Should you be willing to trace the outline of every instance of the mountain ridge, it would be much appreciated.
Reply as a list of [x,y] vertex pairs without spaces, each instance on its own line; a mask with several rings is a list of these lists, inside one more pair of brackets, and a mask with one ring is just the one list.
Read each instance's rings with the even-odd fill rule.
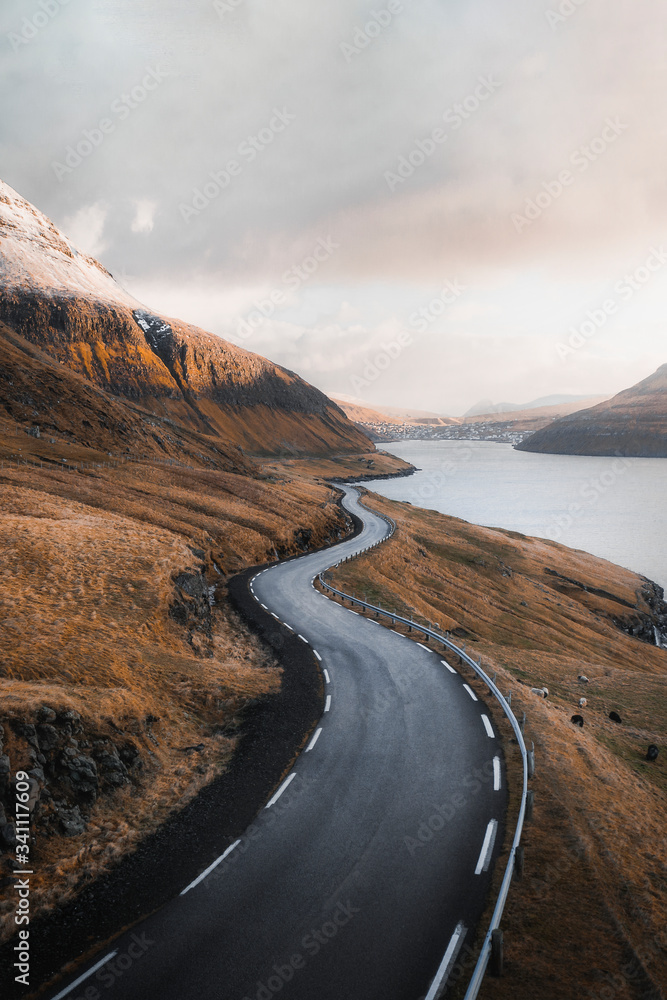
[[564,417],[537,432],[516,447],[520,450],[553,454],[559,454],[667,458],[667,364],[663,364],[654,373],[605,402]]
[[[47,217],[0,180],[0,320],[15,333],[106,392],[140,405],[155,416],[175,420],[196,433],[218,438],[256,454],[319,454],[368,451],[369,440],[350,422],[339,407],[297,375],[253,353],[184,322],[154,315],[117,284],[110,273],[95,259],[79,251]],[[170,328],[168,341],[158,346],[138,322],[145,315]]]

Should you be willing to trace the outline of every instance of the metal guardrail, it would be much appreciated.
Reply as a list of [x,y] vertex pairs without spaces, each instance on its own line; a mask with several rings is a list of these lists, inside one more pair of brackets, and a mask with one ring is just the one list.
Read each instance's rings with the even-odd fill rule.
[[[445,635],[441,635],[428,627],[343,592],[325,581],[321,572],[317,578],[324,589],[379,616],[383,615],[391,620],[393,624],[403,624],[427,638],[432,638],[454,653],[476,673],[500,704],[513,729],[521,752],[523,769],[522,797],[515,832],[503,879],[490,923],[478,959],[465,995],[464,1000],[473,1000],[477,997],[491,956],[493,932],[499,928],[516,864],[516,855],[519,845],[525,817],[529,775],[528,754],[524,740],[522,729],[511,708],[511,692],[506,699],[495,683],[481,667],[481,657],[477,663],[465,651],[465,643],[462,649]],[[330,567],[332,569],[376,547],[389,539],[396,532],[396,523],[390,518],[373,510],[372,513],[386,521],[391,529],[388,535],[379,541],[356,552]]]

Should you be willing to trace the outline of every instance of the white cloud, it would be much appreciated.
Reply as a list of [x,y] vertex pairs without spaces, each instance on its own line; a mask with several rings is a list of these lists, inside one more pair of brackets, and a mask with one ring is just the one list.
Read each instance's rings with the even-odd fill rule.
[[92,256],[98,256],[104,252],[106,245],[102,238],[109,210],[109,206],[101,200],[91,205],[79,209],[74,215],[67,218],[62,227],[64,232],[75,245],[79,249]]
[[130,228],[133,233],[149,233],[153,230],[155,215],[157,208],[157,202],[145,199],[135,201],[135,215]]

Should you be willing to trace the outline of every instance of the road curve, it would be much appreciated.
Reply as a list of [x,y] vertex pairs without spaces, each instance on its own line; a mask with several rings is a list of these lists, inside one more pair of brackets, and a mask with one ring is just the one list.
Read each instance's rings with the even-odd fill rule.
[[146,1000],[268,1000],[279,995],[295,1000],[412,1000],[435,995],[434,978],[442,982],[480,918],[494,860],[500,847],[507,798],[504,765],[499,738],[482,703],[439,655],[328,600],[311,586],[317,572],[387,535],[387,522],[359,504],[357,492],[346,486],[344,504],[364,521],[364,531],[353,540],[261,571],[251,582],[254,595],[267,611],[311,645],[322,665],[326,709],[303,754],[246,833],[169,903],[117,939],[86,970],[52,993],[52,1000]]

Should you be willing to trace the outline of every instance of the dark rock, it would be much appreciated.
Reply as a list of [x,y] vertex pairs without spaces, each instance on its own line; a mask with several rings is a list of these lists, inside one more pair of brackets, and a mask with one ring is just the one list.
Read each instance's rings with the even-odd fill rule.
[[120,758],[128,768],[137,767],[141,767],[140,753],[134,744],[129,742],[120,747],[118,751]]
[[14,824],[10,822],[11,823],[6,823],[0,827],[0,845],[6,850],[14,850],[17,845],[16,833]]
[[85,830],[86,825],[78,806],[68,807],[62,803],[56,804],[56,812],[60,827],[65,836],[73,837],[82,834]]
[[69,725],[74,732],[81,730],[81,716],[75,711],[70,709],[59,713],[57,716],[57,722],[65,726]]
[[659,750],[657,746],[653,744],[650,744],[647,750],[646,759],[650,761],[654,761],[658,758]]
[[11,765],[9,757],[5,754],[0,754],[0,775],[5,774],[9,774],[11,769]]
[[36,730],[34,725],[12,720],[11,724],[16,734],[22,737],[32,746],[38,750],[38,745],[36,735]]
[[119,787],[125,784],[129,783],[129,778],[127,768],[123,762],[121,761],[115,748],[112,743],[114,753],[107,750],[101,750],[95,751],[95,758],[97,765],[99,775],[101,780],[114,787]]
[[570,721],[574,724],[580,727],[584,727],[584,718],[580,715],[577,714],[572,716]]
[[93,759],[80,755],[73,749],[67,748],[60,758],[59,763],[63,776],[63,783],[69,786],[76,798],[84,803],[91,804],[95,802],[98,792],[98,775],[96,763]]
[[609,719],[614,722],[618,724],[622,723],[622,720],[620,716],[614,711],[613,711],[609,713]]
[[37,720],[41,723],[52,723],[56,718],[56,712],[48,706],[42,704],[37,713]]
[[58,742],[58,734],[56,729],[53,725],[47,724],[41,724],[36,727],[36,733],[39,750],[47,752],[54,749]]

